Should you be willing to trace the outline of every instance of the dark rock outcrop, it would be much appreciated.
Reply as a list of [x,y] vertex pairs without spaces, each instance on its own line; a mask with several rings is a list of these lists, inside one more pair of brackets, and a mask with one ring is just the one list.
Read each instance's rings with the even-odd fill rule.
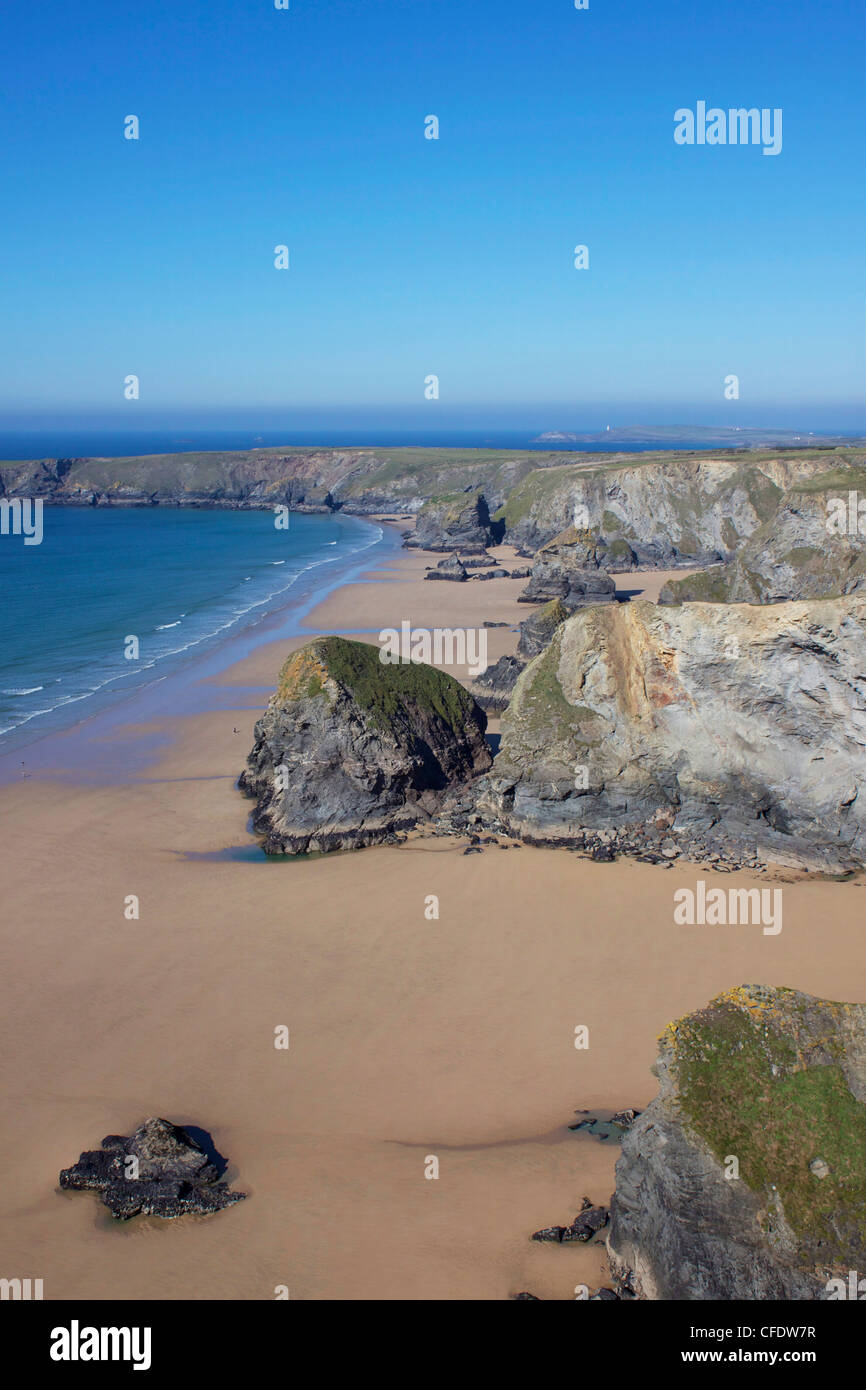
[[568,1126],[569,1130],[588,1134],[603,1143],[620,1143],[626,1130],[630,1128],[640,1113],[632,1109],[614,1113],[609,1117],[585,1111],[576,1112],[582,1119]]
[[220,1169],[188,1132],[164,1119],[152,1118],[146,1120],[130,1137],[111,1135],[103,1139],[100,1150],[82,1152],[76,1164],[60,1173],[60,1185],[63,1189],[99,1191],[104,1204],[115,1218],[128,1219],[138,1214],[153,1215],[168,1219],[190,1214],[211,1214],[244,1199],[245,1193],[232,1191],[219,1181]]
[[515,684],[524,667],[524,662],[514,655],[504,655],[477,677],[472,684],[471,691],[474,697],[484,710],[494,712],[504,710],[508,704]]
[[608,1246],[614,1280],[645,1298],[677,1300],[825,1299],[832,1296],[832,1279],[848,1280],[848,1271],[866,1269],[866,1005],[832,1003],[788,989],[746,985],[722,994],[701,1010],[669,1025],[660,1039],[659,1094],[624,1135],[612,1204]]
[[517,648],[519,655],[528,660],[537,655],[548,646],[556,630],[569,615],[569,611],[561,599],[555,598],[525,619],[520,625],[520,635]]
[[483,555],[487,547],[495,542],[505,528],[501,525],[492,523],[487,502],[482,492],[468,492],[433,498],[425,502],[418,513],[415,531],[404,543],[407,547],[433,551],[459,550],[464,554]]
[[321,637],[293,653],[281,669],[278,688],[255,728],[255,743],[239,786],[257,801],[252,823],[267,853],[302,853],[354,848],[389,841],[396,834],[431,820],[451,793],[491,766],[492,758],[485,739],[486,716],[465,689],[448,674],[422,663],[383,664],[378,647],[337,637]]
[[435,569],[429,569],[424,575],[425,580],[449,580],[459,582],[466,582],[469,576],[466,569],[456,554],[452,553],[445,559],[439,562]]
[[519,637],[516,655],[504,655],[473,681],[471,689],[475,698],[484,709],[493,712],[500,712],[507,707],[518,678],[528,659],[536,655],[548,645],[557,629],[569,615],[569,611],[559,599],[555,599],[527,617],[519,626]]
[[529,584],[519,597],[518,602],[546,604],[557,600],[570,610],[590,604],[609,603],[615,601],[616,587],[609,574],[600,569],[587,567],[586,548],[576,529],[570,528],[543,546],[537,553]]
[[569,1226],[558,1226],[542,1229],[533,1233],[531,1239],[536,1242],[553,1243],[587,1242],[608,1224],[609,1216],[608,1209],[602,1206],[594,1206],[589,1198],[584,1196],[581,1209]]

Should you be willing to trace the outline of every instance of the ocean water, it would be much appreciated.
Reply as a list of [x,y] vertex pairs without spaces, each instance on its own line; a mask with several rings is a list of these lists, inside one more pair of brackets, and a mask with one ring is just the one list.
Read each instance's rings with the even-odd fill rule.
[[[69,725],[162,676],[279,609],[306,604],[341,580],[384,540],[382,528],[353,518],[291,514],[289,528],[277,531],[271,511],[202,511],[178,508],[107,510],[45,507],[40,545],[25,546],[22,536],[0,536],[0,752]],[[130,637],[138,640],[138,657],[129,659]]]
[[663,449],[697,449],[738,444],[737,436],[720,429],[716,436],[696,431],[694,437],[673,437],[664,441],[651,434],[644,440],[613,435],[609,441],[599,438],[575,443],[567,440],[541,440],[537,437],[547,426],[535,430],[494,428],[484,429],[451,428],[438,430],[406,429],[263,428],[260,432],[216,427],[207,429],[154,428],[131,430],[114,427],[17,430],[0,425],[0,460],[87,457],[128,457],[194,451],[235,451],[269,447],[366,448],[427,447],[532,451],[639,452]]

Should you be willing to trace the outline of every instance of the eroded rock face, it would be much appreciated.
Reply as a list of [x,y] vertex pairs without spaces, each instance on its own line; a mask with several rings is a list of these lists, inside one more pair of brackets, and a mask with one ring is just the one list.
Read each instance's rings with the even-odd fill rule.
[[389,840],[395,834],[432,819],[450,793],[490,767],[492,758],[485,739],[486,716],[469,694],[451,675],[419,663],[383,664],[378,646],[323,636],[290,655],[282,669],[277,690],[255,729],[255,743],[239,786],[257,802],[252,821],[267,853],[304,853],[356,848]]
[[847,470],[849,457],[859,459],[856,451],[797,456],[754,453],[748,459],[705,455],[699,459],[673,455],[600,461],[595,468],[535,470],[517,482],[505,501],[506,539],[517,546],[539,547],[573,524],[578,514],[591,536],[592,562],[612,570],[646,567],[704,566],[729,560],[738,546],[775,512],[783,492],[837,464]]
[[60,1188],[78,1190],[94,1189],[100,1192],[102,1201],[116,1219],[128,1219],[138,1214],[153,1215],[168,1219],[188,1214],[207,1214],[218,1211],[243,1199],[246,1194],[232,1191],[219,1180],[219,1169],[187,1131],[164,1119],[153,1117],[146,1120],[130,1137],[111,1135],[104,1139],[99,1150],[83,1152],[76,1164],[60,1173]]
[[487,502],[482,492],[455,494],[426,501],[418,513],[415,531],[404,545],[430,551],[445,551],[458,550],[463,554],[481,555],[497,536],[501,536],[504,526],[492,524]]
[[573,528],[569,528],[540,549],[534,563],[529,584],[519,597],[518,602],[547,604],[557,600],[570,610],[584,605],[614,602],[616,592],[615,583],[604,570],[590,567],[587,555],[587,544]]
[[660,604],[694,600],[725,602],[765,603],[833,597],[866,591],[866,517],[862,536],[848,500],[851,490],[858,496],[866,496],[866,475],[861,470],[830,485],[819,480],[784,495],[776,512],[746,540],[729,563],[667,583],[660,592]]
[[[659,1094],[623,1136],[607,1241],[615,1280],[647,1299],[703,1300],[823,1299],[833,1295],[829,1281],[866,1268],[866,1005],[832,1003],[788,989],[749,985],[722,994],[704,1009],[668,1026],[660,1040]],[[811,1166],[818,1157],[829,1171],[822,1179]]]
[[611,849],[634,853],[650,847],[666,858],[723,856],[739,863],[771,862],[835,871],[866,863],[866,802],[859,789],[866,778],[866,597],[770,606],[696,604],[664,609],[645,601],[584,609],[558,628],[549,646],[521,673],[502,721],[502,742],[492,771],[474,790],[484,819],[527,841],[588,847],[602,836]]

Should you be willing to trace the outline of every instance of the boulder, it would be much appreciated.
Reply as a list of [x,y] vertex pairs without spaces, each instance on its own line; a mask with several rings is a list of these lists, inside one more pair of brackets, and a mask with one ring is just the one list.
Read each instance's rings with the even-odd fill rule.
[[609,1218],[609,1212],[606,1207],[593,1205],[589,1198],[584,1197],[581,1210],[575,1217],[571,1225],[567,1228],[562,1238],[564,1243],[573,1241],[584,1242],[588,1241],[608,1224]]
[[456,554],[452,553],[445,559],[439,562],[435,569],[429,569],[424,576],[426,580],[451,580],[464,583],[469,577],[466,569]]
[[[647,1299],[748,1301],[822,1299],[833,1296],[834,1280],[866,1267],[866,1005],[832,1003],[794,990],[757,985],[734,988],[664,1030],[655,1069],[660,1093],[624,1134],[607,1244],[616,1283]],[[810,1165],[818,1152],[830,1171],[822,1177]]]
[[608,1224],[609,1216],[608,1209],[602,1206],[594,1206],[589,1198],[583,1197],[581,1210],[570,1225],[544,1228],[533,1233],[531,1240],[542,1243],[558,1243],[587,1242]]
[[239,786],[257,801],[252,823],[267,853],[306,853],[355,848],[391,840],[394,835],[432,819],[448,796],[491,765],[492,758],[485,738],[486,716],[462,685],[446,673],[421,663],[383,664],[378,647],[337,637],[319,637],[291,655],[282,668],[276,693],[255,728],[255,741]]
[[210,1214],[244,1199],[247,1194],[232,1191],[219,1180],[220,1168],[186,1130],[164,1119],[153,1117],[146,1120],[130,1137],[111,1135],[103,1139],[100,1150],[83,1152],[75,1165],[60,1172],[60,1188],[75,1190],[93,1189],[100,1192],[102,1201],[116,1219],[128,1219],[138,1214],[153,1215],[168,1219],[188,1214]]

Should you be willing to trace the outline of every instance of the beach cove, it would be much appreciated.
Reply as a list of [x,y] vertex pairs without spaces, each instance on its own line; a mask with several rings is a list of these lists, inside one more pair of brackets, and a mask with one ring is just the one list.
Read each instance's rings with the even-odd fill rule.
[[[802,878],[785,883],[784,931],[771,937],[754,925],[676,925],[672,880],[746,889],[767,884],[744,873],[590,861],[564,850],[487,847],[464,856],[465,840],[412,838],[406,843],[300,861],[266,860],[247,829],[250,806],[235,786],[284,656],[306,639],[300,634],[263,643],[208,676],[180,714],[154,704],[134,722],[107,719],[92,737],[90,774],[73,744],[83,733],[55,737],[50,759],[27,750],[31,775],[0,787],[0,806],[10,864],[41,864],[7,879],[3,934],[2,1068],[7,1120],[0,1145],[7,1195],[1,1235],[8,1267],[44,1280],[45,1298],[272,1299],[279,1285],[299,1299],[500,1299],[527,1289],[542,1298],[573,1299],[575,1286],[607,1282],[603,1245],[533,1245],[532,1231],[572,1219],[583,1198],[608,1203],[618,1149],[566,1130],[577,1109],[643,1107],[655,1093],[655,1039],[668,1022],[744,980],[783,984],[837,1000],[864,997],[861,942],[862,884]],[[229,1177],[250,1198],[210,1221],[112,1223],[93,1197],[57,1192],[57,1172],[109,1133],[125,1133],[150,1114],[206,1128],[230,1161]],[[339,632],[375,639],[385,627],[476,627],[491,621],[488,660],[513,650],[523,580],[425,584],[430,557],[391,550],[382,568],[328,594],[302,621],[307,633]],[[618,577],[652,599],[666,575]],[[273,1046],[280,1027],[290,1029],[289,1050]],[[439,1178],[424,1177],[429,1155],[439,1158]],[[438,897],[439,919],[424,915],[428,896]],[[588,1029],[589,1047],[575,1048],[575,1029]],[[130,894],[138,899],[138,919],[124,916]]]

